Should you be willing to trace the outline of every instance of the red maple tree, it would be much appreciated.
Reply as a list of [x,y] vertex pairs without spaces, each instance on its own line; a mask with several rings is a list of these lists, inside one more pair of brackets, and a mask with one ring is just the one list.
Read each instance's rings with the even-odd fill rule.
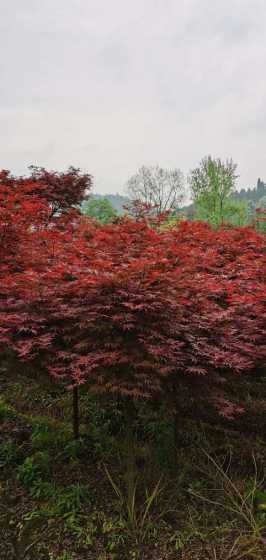
[[[222,388],[227,375],[260,369],[265,361],[265,274],[265,238],[251,229],[239,228],[214,230],[206,224],[182,222],[174,228],[163,230],[150,226],[145,219],[137,221],[126,219],[108,226],[100,226],[89,222],[69,208],[69,204],[43,196],[43,180],[20,180],[16,183],[4,172],[0,186],[4,203],[1,215],[0,228],[3,249],[0,324],[0,342],[11,345],[23,360],[41,356],[53,377],[73,387],[86,383],[89,390],[122,395],[128,399],[153,399],[156,395],[178,407],[178,395],[187,394],[191,398],[214,404],[222,414],[230,418],[237,408],[223,395]],[[13,248],[12,256],[8,255],[8,246]]]
[[[57,174],[35,169],[31,176],[26,178],[14,177],[7,171],[0,172],[0,292],[1,309],[0,343],[5,346],[9,340],[13,344],[23,330],[23,324],[26,316],[30,318],[34,308],[30,303],[34,301],[34,285],[37,290],[38,279],[51,263],[63,258],[65,245],[71,244],[73,232],[77,227],[79,220],[80,213],[74,206],[82,201],[82,197],[91,187],[91,177],[83,174],[71,167],[66,173]],[[64,183],[66,198],[63,199]],[[8,333],[12,334],[12,338],[8,339]]]

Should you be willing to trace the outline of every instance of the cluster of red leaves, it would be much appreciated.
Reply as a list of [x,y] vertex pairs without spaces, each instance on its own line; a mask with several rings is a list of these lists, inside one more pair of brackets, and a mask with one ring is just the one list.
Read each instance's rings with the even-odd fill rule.
[[124,205],[124,208],[129,215],[136,221],[142,221],[144,220],[154,227],[158,227],[162,224],[164,224],[171,214],[169,210],[162,212],[158,212],[158,205],[146,203],[138,199],[132,199],[128,204]]
[[[10,340],[9,332],[17,333],[17,339],[22,327],[23,317],[22,308],[29,317],[32,311],[28,303],[33,302],[33,286],[36,290],[42,271],[46,271],[50,261],[54,263],[57,259],[61,259],[64,254],[64,248],[71,243],[73,231],[79,227],[80,213],[75,207],[82,199],[91,187],[91,178],[87,175],[83,175],[77,170],[71,168],[65,173],[59,174],[36,169],[28,178],[15,178],[7,171],[0,171],[0,297],[2,316],[0,324],[0,343],[6,344]],[[40,182],[37,181],[37,173],[40,173]],[[63,198],[65,182],[66,199]]]
[[72,207],[78,206],[88,195],[92,185],[92,177],[88,174],[82,174],[78,168],[71,167],[65,172],[60,173],[53,171],[48,171],[43,168],[30,166],[30,174],[26,177],[13,177],[9,171],[2,170],[0,177],[1,189],[5,185],[8,193],[14,192],[20,192],[21,201],[23,198],[23,191],[26,196],[38,197],[48,204],[53,213],[67,211]]
[[51,218],[50,201],[40,195],[37,179],[35,184],[36,190],[28,196],[31,182],[20,183],[10,197],[5,193],[7,176],[3,178],[0,194],[5,201],[0,216],[0,233],[2,244],[0,307],[0,343],[13,347],[23,360],[41,356],[52,375],[72,386],[86,382],[90,390],[147,398],[160,393],[163,399],[178,394],[184,386],[197,398],[212,401],[223,414],[230,417],[234,409],[218,389],[229,372],[238,373],[260,369],[265,362],[265,238],[251,229],[212,230],[207,224],[183,222],[170,230],[151,227],[145,219],[137,221],[126,219],[108,226],[97,226],[70,210],[60,201],[64,212]]

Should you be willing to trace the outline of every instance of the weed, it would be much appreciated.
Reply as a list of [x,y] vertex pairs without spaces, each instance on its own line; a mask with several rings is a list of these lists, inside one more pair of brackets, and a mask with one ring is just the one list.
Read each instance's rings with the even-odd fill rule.
[[75,536],[76,542],[80,545],[87,547],[91,547],[94,543],[94,539],[99,532],[99,528],[95,522],[95,516],[91,515],[87,521],[76,513],[72,513],[65,519],[65,525],[68,530]]
[[31,494],[35,499],[46,500],[50,498],[53,498],[56,494],[56,489],[55,484],[52,483],[47,481],[40,480],[36,480],[33,484],[33,485],[31,489]]
[[93,546],[97,537],[101,536],[104,541],[104,546],[107,553],[114,554],[122,548],[124,547],[127,541],[128,535],[126,523],[120,515],[114,518],[109,516],[104,512],[97,509],[90,514],[86,521],[80,517],[77,516],[68,518],[66,523],[67,527],[75,536],[79,544],[83,547],[87,547],[89,548]]
[[53,552],[49,552],[48,559],[49,560],[73,560],[73,555],[68,552],[63,552],[60,554],[55,556]]
[[144,434],[148,436],[148,439],[152,442],[153,454],[155,461],[164,469],[169,468],[173,465],[175,452],[174,443],[174,433],[173,426],[166,413],[163,415],[161,410],[160,413],[147,415],[143,419],[144,427],[143,425]]
[[0,447],[0,466],[8,466],[16,463],[18,456],[18,450],[15,443],[12,438],[9,438],[1,442]]
[[61,555],[54,556],[54,554],[52,553],[49,554],[49,560],[73,560],[73,555],[65,551],[60,554]]
[[81,440],[72,440],[67,443],[64,448],[63,455],[66,459],[72,460],[76,460],[80,458],[86,447],[84,442]]
[[190,486],[189,491],[191,495],[215,507],[221,508],[241,521],[254,536],[259,536],[262,530],[265,526],[260,518],[256,513],[256,502],[257,498],[261,493],[261,488],[263,481],[258,481],[257,466],[255,458],[253,455],[254,469],[254,475],[253,480],[249,483],[249,488],[239,489],[237,482],[235,482],[230,474],[231,454],[228,461],[226,470],[223,465],[219,461],[215,459],[204,450],[202,451],[208,461],[207,466],[200,467],[209,482],[213,482],[210,489],[206,488],[201,492]]
[[195,528],[194,519],[193,522],[189,524],[187,528],[181,531],[179,530],[173,532],[169,540],[174,546],[176,551],[180,551],[184,549],[190,542],[197,538],[202,542],[206,539],[206,535],[196,527]]
[[[60,455],[67,457],[68,447],[73,443],[79,443],[77,442],[69,441],[72,436],[68,426],[63,423],[59,426],[55,425],[54,421],[47,417],[39,416],[40,417],[35,417],[31,420],[32,428],[32,432],[31,441],[33,449],[38,450],[53,450],[59,458]],[[72,456],[76,456],[74,452]]]
[[36,417],[32,423],[32,430],[33,428],[31,439],[33,449],[39,450],[43,450],[53,446],[55,437],[54,436],[54,431],[52,426],[51,421],[44,417]]
[[132,493],[124,492],[122,488],[115,482],[107,468],[105,466],[105,471],[112,487],[118,499],[121,510],[124,514],[124,520],[128,530],[135,539],[137,543],[143,543],[147,536],[158,523],[160,519],[170,511],[168,507],[163,508],[160,512],[152,516],[151,512],[159,497],[164,489],[160,478],[151,491],[145,490],[145,498],[141,505],[137,503],[136,497],[138,485],[138,480],[135,481],[133,491]]
[[[34,511],[29,512],[21,518],[20,522],[16,523],[13,519],[13,510],[9,505],[7,500],[5,511],[5,520],[4,520],[6,531],[9,537],[9,544],[13,550],[13,557],[17,560],[28,560],[28,558],[36,558],[36,550],[37,544],[44,533],[46,526],[38,512]],[[12,533],[9,531],[11,526],[13,529]]]
[[16,415],[15,409],[5,401],[3,397],[0,397],[0,421],[3,421],[7,419],[14,418]]
[[230,538],[231,537],[224,538],[220,540],[219,544],[210,544],[206,545],[205,550],[205,554],[206,560],[242,560],[246,559],[253,560],[262,560],[262,550],[261,543],[255,538],[248,535],[243,535],[241,534],[236,537]]
[[80,511],[81,508],[85,501],[89,501],[89,496],[88,491],[86,486],[77,483],[70,486],[68,490],[62,491],[57,491],[56,502],[55,507],[57,514],[67,517],[72,514],[75,514]]
[[26,486],[31,487],[33,483],[38,482],[47,476],[49,472],[50,468],[50,457],[48,453],[44,451],[39,451],[29,457],[27,457],[23,464],[19,466],[18,471],[18,479]]

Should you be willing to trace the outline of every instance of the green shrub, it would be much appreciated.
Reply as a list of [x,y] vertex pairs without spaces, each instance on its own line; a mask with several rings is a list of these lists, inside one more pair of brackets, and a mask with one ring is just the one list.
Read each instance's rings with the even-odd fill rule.
[[32,427],[32,433],[31,440],[33,448],[37,450],[54,450],[56,453],[61,454],[61,450],[64,453],[68,445],[75,444],[71,439],[73,437],[71,429],[67,426],[63,424],[59,426],[55,425],[53,421],[48,418],[40,416],[41,417],[36,417],[31,421]]
[[3,398],[4,397],[0,397],[0,421],[15,417],[16,415],[14,408],[6,402]]
[[70,514],[80,512],[81,508],[85,501],[89,501],[89,497],[88,490],[86,486],[78,483],[71,485],[67,490],[59,490],[56,497],[56,501],[55,508],[57,513],[63,516],[67,516]]
[[50,466],[50,458],[48,453],[39,451],[35,453],[31,456],[26,458],[23,464],[19,467],[18,472],[18,478],[21,482],[27,486],[30,486],[35,483],[45,478],[49,474]]
[[81,440],[73,440],[68,442],[67,442],[64,448],[63,454],[66,459],[79,459],[84,451],[86,450],[86,446],[84,442]]
[[15,443],[12,438],[8,438],[0,443],[0,465],[5,466],[11,465],[15,463],[18,457],[18,451]]
[[55,437],[54,436],[54,430],[52,424],[50,420],[44,417],[36,417],[32,422],[32,434],[31,439],[32,445],[34,449],[39,450],[46,449],[53,446]]
[[34,498],[42,500],[46,500],[50,498],[53,498],[56,494],[56,489],[55,484],[47,481],[40,480],[36,480],[33,484],[31,491],[31,494]]

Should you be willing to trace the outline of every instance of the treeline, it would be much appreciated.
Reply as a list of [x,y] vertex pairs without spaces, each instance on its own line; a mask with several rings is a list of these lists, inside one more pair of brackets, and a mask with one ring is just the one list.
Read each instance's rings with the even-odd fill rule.
[[[127,189],[128,196],[116,195],[94,195],[93,199],[83,205],[83,212],[89,216],[93,217],[104,223],[126,213],[135,213],[134,205],[136,201],[150,208],[151,213],[160,214],[167,212],[172,223],[175,219],[185,218],[189,220],[200,220],[205,221],[213,225],[226,224],[237,226],[253,225],[255,222],[260,230],[265,230],[265,224],[262,215],[266,207],[266,184],[259,179],[256,188],[252,189],[237,191],[236,184],[237,179],[236,164],[231,160],[222,161],[208,156],[201,160],[199,166],[192,170],[186,180],[179,169],[168,170],[158,167],[142,167],[128,180]],[[185,206],[184,201],[188,194],[193,201],[190,205]]]
[[256,187],[246,189],[242,189],[236,193],[235,197],[239,200],[244,200],[248,202],[250,201],[251,202],[256,205],[260,203],[261,199],[266,196],[266,183],[264,182],[259,178]]

